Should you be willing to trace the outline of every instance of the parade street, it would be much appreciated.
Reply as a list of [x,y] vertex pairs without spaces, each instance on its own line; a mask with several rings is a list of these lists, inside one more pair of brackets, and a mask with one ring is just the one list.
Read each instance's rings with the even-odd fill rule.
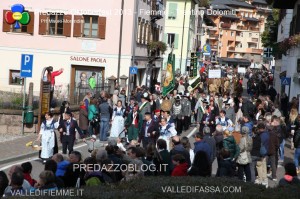
[[[32,176],[34,179],[38,179],[39,174],[44,170],[44,165],[41,160],[37,157],[32,157],[34,158],[28,158],[20,159],[17,161],[11,162],[4,164],[0,165],[0,170],[4,170],[7,174],[9,170],[9,169],[12,165],[21,164],[25,162],[30,161],[31,162],[34,169],[33,168]],[[74,147],[74,150],[76,150],[82,153],[83,159],[90,156],[87,145],[85,143],[81,143]],[[287,142],[285,149],[285,162],[289,162],[293,160],[294,152],[290,149],[290,145],[288,141]],[[190,129],[182,134],[182,137],[187,136],[189,139],[192,146],[195,141],[192,135],[196,132],[198,128],[196,127],[191,127]],[[284,175],[284,168],[280,165],[277,170],[277,174],[279,179],[283,177]],[[215,160],[212,166],[212,171],[213,177],[216,173],[217,169],[217,161]],[[270,179],[269,180],[269,187],[273,187],[277,186],[277,182],[275,182]]]

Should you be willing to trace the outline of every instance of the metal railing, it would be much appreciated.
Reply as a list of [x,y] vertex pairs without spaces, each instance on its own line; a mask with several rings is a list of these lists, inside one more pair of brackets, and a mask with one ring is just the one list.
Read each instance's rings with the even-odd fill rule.
[[71,100],[74,104],[79,104],[79,102],[83,100],[83,99],[86,95],[87,92],[92,92],[97,99],[100,95],[100,92],[103,91],[111,92],[110,91],[110,85],[108,85],[108,83],[98,85],[92,90],[91,91],[90,87],[78,87],[74,88],[73,96],[70,96]]

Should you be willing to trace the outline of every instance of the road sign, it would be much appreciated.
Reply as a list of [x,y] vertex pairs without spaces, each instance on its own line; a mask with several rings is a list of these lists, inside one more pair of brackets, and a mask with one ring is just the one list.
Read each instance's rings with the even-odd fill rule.
[[20,76],[23,77],[32,77],[32,73],[33,59],[33,55],[26,54],[22,54],[21,59],[21,63]]
[[130,72],[130,74],[137,74],[138,68],[133,66],[129,68]]
[[281,79],[281,84],[284,85],[288,85],[288,87],[291,83],[291,78],[289,77],[284,77],[282,78]]
[[271,51],[274,49],[270,48],[264,48],[264,57],[270,58],[271,57],[273,52]]

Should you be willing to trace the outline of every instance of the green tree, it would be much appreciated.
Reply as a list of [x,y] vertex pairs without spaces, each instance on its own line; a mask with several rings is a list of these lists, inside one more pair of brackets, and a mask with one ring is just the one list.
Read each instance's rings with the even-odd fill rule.
[[275,45],[277,42],[278,31],[279,19],[280,10],[276,9],[273,9],[272,12],[267,19],[264,32],[262,34],[262,43],[264,47],[275,47]]
[[210,0],[200,0],[199,7],[208,7],[210,4]]

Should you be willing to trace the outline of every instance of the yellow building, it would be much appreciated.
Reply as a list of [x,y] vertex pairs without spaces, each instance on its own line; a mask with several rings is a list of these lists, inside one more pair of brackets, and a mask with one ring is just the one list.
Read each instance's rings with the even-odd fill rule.
[[197,4],[200,2],[197,0],[167,0],[166,8],[164,40],[168,45],[168,49],[164,57],[164,67],[166,66],[168,54],[170,53],[173,45],[173,52],[175,55],[175,69],[180,69],[181,73],[184,73],[186,70],[187,60],[189,57],[191,52],[195,51],[197,44],[196,39],[196,35],[197,29],[195,20],[196,16],[195,10],[197,10]]

